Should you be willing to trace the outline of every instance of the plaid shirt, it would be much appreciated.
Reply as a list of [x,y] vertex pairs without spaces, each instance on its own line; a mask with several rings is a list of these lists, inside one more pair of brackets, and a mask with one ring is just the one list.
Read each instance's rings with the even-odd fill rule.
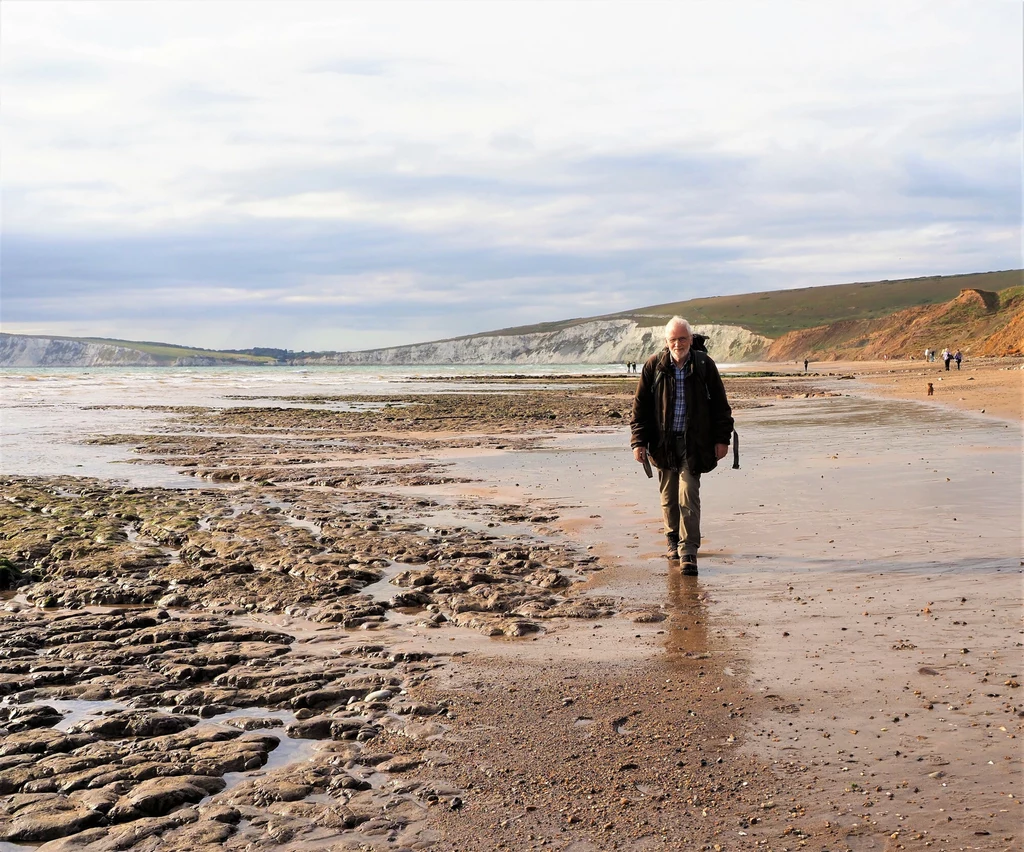
[[672,424],[672,431],[679,433],[684,432],[685,428],[686,402],[685,398],[684,385],[687,364],[690,358],[689,353],[682,367],[677,366],[674,360],[670,360],[675,374],[675,400]]

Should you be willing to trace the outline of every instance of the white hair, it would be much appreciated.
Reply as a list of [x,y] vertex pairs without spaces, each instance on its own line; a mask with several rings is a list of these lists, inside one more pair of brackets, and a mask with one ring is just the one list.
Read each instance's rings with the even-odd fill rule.
[[693,332],[692,328],[689,322],[681,317],[677,316],[673,316],[666,324],[665,329],[665,336],[667,340],[670,336],[670,331],[672,327],[678,325],[682,326],[692,338]]

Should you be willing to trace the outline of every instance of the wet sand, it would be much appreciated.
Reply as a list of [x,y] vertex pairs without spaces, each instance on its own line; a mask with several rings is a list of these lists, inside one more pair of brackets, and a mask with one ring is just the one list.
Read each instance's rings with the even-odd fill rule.
[[[380,535],[362,524],[367,567],[382,556],[381,578],[449,563],[496,565],[514,550],[538,566],[519,593],[535,603],[509,605],[481,623],[457,619],[450,599],[434,592],[429,609],[392,609],[326,629],[306,603],[234,614],[235,622],[286,632],[313,657],[366,646],[367,628],[390,655],[429,655],[430,667],[395,673],[406,698],[440,714],[411,717],[395,705],[363,746],[359,765],[382,767],[373,777],[380,816],[329,832],[327,813],[370,805],[341,788],[308,786],[306,810],[290,809],[290,835],[268,829],[276,807],[235,790],[231,805],[245,816],[214,848],[434,849],[1016,849],[1021,841],[1021,474],[1019,422],[955,411],[927,400],[878,404],[875,389],[830,364],[832,375],[730,381],[743,448],[740,470],[721,469],[705,477],[701,576],[686,579],[662,556],[656,489],[631,459],[621,415],[628,407],[628,387],[613,381],[552,399],[531,390],[536,406],[523,412],[439,406],[435,415],[376,420],[376,433],[341,447],[347,421],[320,427],[284,412],[217,414],[180,431],[125,442],[207,479],[238,484],[249,502],[239,515],[240,494],[210,497],[225,509],[214,524],[236,548],[247,511],[258,511],[261,525],[291,517],[278,562],[298,548],[325,549],[329,514],[347,501],[354,520],[371,512]],[[206,848],[176,826],[144,848]],[[417,561],[422,543],[452,537],[461,550]],[[86,845],[52,840],[53,848],[102,848],[117,832],[95,828]],[[385,600],[398,589],[379,581],[359,587]],[[558,582],[546,604],[529,583]],[[297,592],[286,583],[272,587],[283,602]],[[223,792],[202,803],[201,826]],[[278,516],[264,494],[274,479]],[[334,551],[356,533],[334,536]],[[488,639],[493,627],[520,627]],[[427,623],[431,610],[452,620]]]
[[[766,408],[741,412],[742,469],[717,471],[704,479],[705,535],[700,577],[691,581],[661,558],[656,490],[610,444],[552,460],[542,468],[565,470],[574,458],[591,460],[573,471],[583,486],[559,523],[571,534],[589,541],[613,566],[589,582],[594,594],[611,594],[625,608],[658,607],[667,623],[615,633],[577,630],[555,654],[515,664],[540,691],[529,706],[516,702],[515,731],[543,729],[558,712],[558,686],[578,713],[608,726],[624,701],[644,719],[648,739],[641,750],[648,789],[626,783],[628,804],[588,814],[591,795],[585,782],[558,804],[563,824],[536,816],[553,812],[549,804],[516,813],[536,838],[559,832],[554,848],[569,848],[581,835],[597,848],[685,848],[711,839],[726,848],[798,848],[803,840],[827,848],[1016,848],[1021,816],[1021,605],[1020,434],[997,420],[979,421],[939,409],[920,427],[920,404],[885,406],[846,396],[816,400],[779,400]],[[699,709],[707,748],[729,762],[731,784],[757,784],[763,800],[687,808],[667,813],[666,790],[687,789],[686,766],[665,772],[673,750],[651,748],[656,737],[685,749],[696,701],[719,689],[727,699]],[[637,743],[626,741],[567,773],[568,781],[607,776],[608,763],[636,763]],[[473,828],[518,849],[500,815],[518,803],[490,785],[482,783],[498,802]],[[522,756],[506,745],[499,780],[527,777],[554,745],[546,740]],[[786,810],[787,819],[767,830],[750,821],[767,800]],[[595,744],[562,722],[563,753],[586,754]],[[522,484],[528,497],[551,492],[538,478]],[[766,788],[753,767],[770,767],[775,787]],[[637,797],[644,802],[646,826],[636,829]],[[488,715],[508,706],[496,696],[484,704]],[[631,837],[613,844],[624,818]],[[580,691],[591,699],[578,707]]]

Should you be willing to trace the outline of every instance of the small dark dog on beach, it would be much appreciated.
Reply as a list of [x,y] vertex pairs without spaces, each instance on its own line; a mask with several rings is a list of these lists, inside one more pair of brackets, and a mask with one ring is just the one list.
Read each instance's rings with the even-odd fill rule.
[[928,384],[927,382],[927,395],[931,397],[934,393],[933,383],[929,382]]

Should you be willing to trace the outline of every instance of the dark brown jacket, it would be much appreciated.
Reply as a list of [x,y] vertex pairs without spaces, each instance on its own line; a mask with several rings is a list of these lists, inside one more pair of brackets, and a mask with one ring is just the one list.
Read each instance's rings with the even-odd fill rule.
[[[685,368],[684,391],[686,395],[685,452],[688,470],[697,475],[716,468],[715,444],[730,444],[734,425],[731,410],[717,366],[706,353],[691,348]],[[643,366],[634,399],[631,426],[631,447],[646,446],[653,464],[662,469],[677,469],[681,467],[670,433],[677,389],[671,355],[667,347],[657,354],[650,357]]]

